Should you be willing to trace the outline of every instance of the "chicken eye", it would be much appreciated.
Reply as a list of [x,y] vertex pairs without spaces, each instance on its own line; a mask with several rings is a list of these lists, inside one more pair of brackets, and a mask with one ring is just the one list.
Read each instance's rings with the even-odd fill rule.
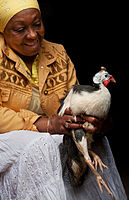
[[106,73],[105,77],[107,78],[108,76]]

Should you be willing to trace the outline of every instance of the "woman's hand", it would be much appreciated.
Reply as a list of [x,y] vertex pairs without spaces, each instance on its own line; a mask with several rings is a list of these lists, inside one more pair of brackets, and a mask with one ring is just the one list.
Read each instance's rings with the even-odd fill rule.
[[[49,123],[48,132],[51,134],[64,134],[71,135],[71,130],[74,129],[78,129],[82,127],[82,123],[79,122],[79,123],[75,121],[75,120],[70,110],[71,109],[66,109],[66,110],[63,116],[58,116],[58,115],[53,117],[48,120],[50,120]],[[81,121],[83,121],[82,118]]]
[[57,115],[52,117],[48,119],[49,118],[41,118],[43,117],[38,118],[38,119],[34,124],[40,133],[41,132],[49,132],[51,134],[64,134],[71,135],[71,130],[73,129],[77,129],[81,128],[84,122],[84,120],[82,118],[78,117],[79,121],[76,122],[70,110],[71,109],[66,109],[66,110],[63,116],[59,116]]
[[[46,118],[39,118],[35,123],[35,124],[37,128],[40,132],[48,132],[51,134],[64,134],[71,135],[71,130],[74,129],[78,129],[83,127],[86,131],[90,131],[92,134],[96,133],[100,133],[102,130],[104,125],[104,121],[103,121],[91,116],[83,115],[82,114],[76,117],[76,122],[72,114],[70,109],[66,109],[66,110],[63,116],[57,116],[59,115],[54,116],[51,118],[50,119]],[[87,126],[85,122],[91,123],[93,126],[93,128],[92,129]],[[49,119],[49,124],[48,122]]]
[[102,135],[102,134],[105,135],[109,130],[111,126],[112,122],[112,117],[110,116],[105,120],[101,120],[97,118],[90,116],[85,115],[81,115],[81,117],[84,121],[89,123],[93,125],[93,128],[91,129],[87,128],[89,127],[84,124],[83,127],[86,131],[90,131],[92,133],[98,133]]
[[94,134],[95,133],[100,133],[102,130],[103,125],[104,121],[96,118],[92,116],[85,115],[81,115],[81,117],[84,121],[83,128],[87,131],[89,131]]
[[[78,129],[83,127],[86,131],[90,131],[92,134],[96,133],[100,133],[103,129],[105,122],[96,118],[91,116],[83,115],[82,114],[76,117],[76,122],[74,117],[73,117],[70,109],[66,109],[66,110],[63,117],[59,116],[56,116],[50,119],[50,123],[49,132],[52,134],[64,134],[71,135],[71,130],[74,129]],[[92,129],[85,125],[85,122],[87,122],[93,125],[93,127]]]

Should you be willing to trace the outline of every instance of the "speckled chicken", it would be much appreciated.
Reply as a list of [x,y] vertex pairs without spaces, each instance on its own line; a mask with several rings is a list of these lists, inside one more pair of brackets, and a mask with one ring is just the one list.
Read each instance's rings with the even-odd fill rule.
[[[111,76],[103,66],[101,69],[93,78],[93,86],[87,85],[74,85],[70,90],[68,94],[64,100],[62,105],[58,114],[62,117],[66,109],[66,108],[70,108],[75,119],[77,115],[84,114],[96,117],[103,120],[107,118],[110,108],[111,100],[111,96],[109,90],[105,87],[111,82],[109,81],[116,82],[112,75]],[[102,184],[110,195],[112,195],[112,193],[100,175],[97,170],[97,164],[103,172],[103,168],[108,168],[101,160],[98,155],[91,151],[91,144],[93,141],[93,136],[90,131],[86,132],[83,128],[75,130],[72,130],[72,137],[64,135],[64,145],[67,150],[68,157],[67,158],[68,162],[68,166],[70,173],[70,178],[75,186],[76,185],[80,184],[83,180],[88,165],[94,174],[95,174],[98,185],[102,193]],[[85,121],[84,125],[88,126],[89,130],[93,128],[93,125]],[[92,161],[91,156],[93,159]]]

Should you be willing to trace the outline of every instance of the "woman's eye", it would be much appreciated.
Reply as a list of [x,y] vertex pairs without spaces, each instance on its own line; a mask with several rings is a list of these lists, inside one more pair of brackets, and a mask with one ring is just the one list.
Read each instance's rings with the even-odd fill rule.
[[33,26],[38,27],[42,26],[41,25],[40,21],[39,23],[34,24]]
[[19,28],[14,31],[18,32],[22,32],[26,29],[23,27],[21,28]]

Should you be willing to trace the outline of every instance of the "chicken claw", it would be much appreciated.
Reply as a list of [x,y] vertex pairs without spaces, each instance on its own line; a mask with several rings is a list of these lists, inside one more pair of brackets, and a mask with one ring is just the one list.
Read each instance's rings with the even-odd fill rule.
[[105,189],[106,189],[110,196],[111,195],[113,199],[113,194],[112,193],[108,187],[105,182],[100,175],[97,175],[96,178],[96,180],[100,189],[100,190],[103,194],[102,184],[103,185]]
[[99,163],[100,170],[103,172],[103,168],[108,168],[102,161],[99,156],[94,153],[93,151],[89,150],[89,154],[93,157],[93,163],[95,167],[96,171]]
[[102,178],[98,172],[95,168],[92,162],[85,158],[84,159],[85,161],[88,165],[96,177],[97,184],[98,184],[100,191],[103,192],[102,185],[103,185],[105,189],[106,189],[110,196],[111,195],[113,199],[113,194],[112,193]]

